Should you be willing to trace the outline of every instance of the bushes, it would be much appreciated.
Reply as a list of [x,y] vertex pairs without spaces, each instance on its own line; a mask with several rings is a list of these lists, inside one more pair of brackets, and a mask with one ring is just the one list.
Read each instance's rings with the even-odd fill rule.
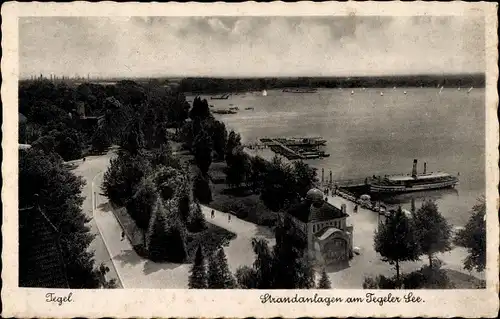
[[453,289],[454,286],[447,276],[446,271],[440,268],[439,262],[435,261],[433,267],[426,265],[416,271],[406,274],[401,275],[400,279],[401,283],[398,283],[397,276],[387,277],[380,275],[374,278],[370,277],[365,277],[363,285],[363,289],[397,289],[401,287],[405,289]]

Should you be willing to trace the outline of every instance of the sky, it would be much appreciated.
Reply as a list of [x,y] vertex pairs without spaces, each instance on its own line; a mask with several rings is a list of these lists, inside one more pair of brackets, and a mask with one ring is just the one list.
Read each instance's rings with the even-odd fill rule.
[[477,16],[404,16],[398,17],[364,16],[280,17],[239,17],[40,17],[20,18],[19,23],[19,59],[20,77],[27,77],[42,73],[68,76],[131,77],[166,76],[176,77],[193,76],[250,77],[283,76],[351,76],[476,73],[485,71],[485,51],[484,18]]

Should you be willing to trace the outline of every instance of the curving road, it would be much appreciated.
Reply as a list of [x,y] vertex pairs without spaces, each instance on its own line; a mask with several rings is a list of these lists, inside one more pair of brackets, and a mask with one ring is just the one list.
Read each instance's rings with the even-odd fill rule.
[[94,251],[95,264],[97,266],[103,262],[110,270],[106,275],[106,280],[117,279],[117,287],[122,287],[118,274],[111,259],[110,254],[98,228],[93,212],[93,200],[92,196],[93,182],[95,176],[102,172],[102,167],[106,167],[107,164],[112,155],[109,152],[107,155],[87,157],[85,161],[78,160],[67,163],[77,166],[73,171],[76,175],[83,177],[85,184],[82,190],[84,201],[82,205],[82,210],[91,221],[89,224],[91,232],[95,237],[88,249]]

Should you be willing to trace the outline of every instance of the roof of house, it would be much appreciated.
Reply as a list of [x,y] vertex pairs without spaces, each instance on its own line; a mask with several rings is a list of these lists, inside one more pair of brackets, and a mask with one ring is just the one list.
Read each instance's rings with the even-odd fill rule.
[[305,223],[311,222],[326,221],[339,218],[345,217],[349,216],[345,213],[342,210],[325,201],[317,202],[313,205],[313,201],[306,199],[300,203],[293,206],[287,212],[294,217]]
[[315,235],[318,239],[322,241],[327,239],[334,234],[339,232],[343,234],[344,232],[341,230],[337,228],[333,227],[329,226],[331,227],[326,227],[321,230],[317,233]]

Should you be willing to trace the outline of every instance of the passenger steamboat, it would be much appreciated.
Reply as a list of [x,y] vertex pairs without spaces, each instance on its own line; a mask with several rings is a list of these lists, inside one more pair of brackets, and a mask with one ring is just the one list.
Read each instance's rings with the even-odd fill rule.
[[422,175],[417,174],[417,160],[415,159],[413,163],[412,175],[391,175],[383,177],[376,177],[371,183],[370,188],[370,192],[375,193],[400,193],[438,189],[455,187],[459,181],[458,177],[443,172],[427,173],[426,170],[426,163],[424,163],[424,171]]

